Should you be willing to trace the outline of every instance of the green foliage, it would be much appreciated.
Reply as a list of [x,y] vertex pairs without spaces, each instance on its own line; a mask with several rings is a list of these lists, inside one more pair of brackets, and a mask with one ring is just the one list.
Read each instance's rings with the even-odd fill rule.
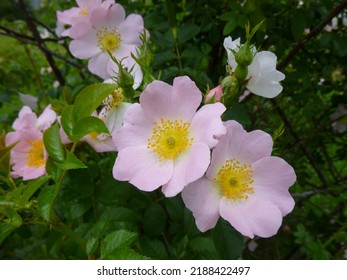
[[[55,54],[53,60],[65,80],[65,87],[56,86],[57,79],[41,49],[36,46],[1,34],[0,55],[0,227],[0,259],[247,259],[342,259],[346,251],[347,186],[346,175],[347,133],[338,133],[332,129],[331,115],[339,104],[347,104],[346,87],[346,26],[342,24],[347,12],[343,11],[338,17],[338,25],[329,32],[324,29],[308,40],[281,70],[286,76],[282,84],[284,91],[274,101],[251,95],[229,108],[223,116],[223,120],[237,120],[248,130],[261,129],[272,135],[275,143],[273,154],[282,157],[294,167],[298,180],[290,190],[296,202],[295,210],[286,217],[277,235],[267,239],[253,239],[258,246],[253,251],[250,241],[239,234],[227,223],[221,220],[213,230],[202,233],[197,230],[193,215],[185,207],[180,196],[164,199],[160,191],[149,193],[139,191],[127,182],[118,182],[111,176],[116,153],[97,153],[80,139],[91,133],[109,133],[104,123],[92,116],[104,99],[118,87],[113,84],[105,84],[87,71],[86,61],[78,61],[67,53],[68,39],[59,43],[53,31],[45,42],[48,49]],[[145,85],[154,78],[170,83],[178,75],[188,75],[193,79],[203,93],[221,83],[225,75],[226,53],[223,47],[224,37],[241,38],[241,42],[246,42],[245,27],[249,21],[251,29],[265,19],[251,40],[258,50],[271,50],[276,54],[279,63],[285,62],[289,52],[330,13],[338,3],[334,1],[284,1],[265,0],[229,1],[225,0],[177,1],[120,1],[127,13],[140,13],[144,18],[145,27],[150,33],[147,55],[139,60],[145,68]],[[14,145],[5,147],[5,132],[12,131],[11,126],[22,105],[18,92],[35,95],[38,99],[38,113],[50,102],[62,119],[44,132],[44,144],[49,157],[46,166],[47,176],[28,181],[11,178],[9,154]],[[9,28],[25,36],[32,36],[20,11],[9,1],[0,1],[0,26]],[[55,1],[43,1],[40,9],[32,11],[35,17],[53,30],[56,24],[55,11],[74,7],[74,1]],[[73,143],[63,145],[60,136],[61,128]],[[135,91],[135,102],[145,86]]]

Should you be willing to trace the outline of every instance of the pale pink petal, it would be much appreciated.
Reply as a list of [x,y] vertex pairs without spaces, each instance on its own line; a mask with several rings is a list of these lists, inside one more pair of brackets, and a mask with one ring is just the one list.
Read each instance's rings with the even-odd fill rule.
[[296,180],[296,176],[294,171],[292,167],[286,162],[282,159],[278,157],[264,157],[256,162],[252,165],[254,184],[254,195],[263,199],[269,201],[278,206],[281,211],[283,216],[286,215],[293,210],[295,203],[293,199],[288,191],[289,187],[293,185]]
[[144,146],[139,147],[127,147],[119,152],[113,169],[113,175],[115,179],[123,181],[128,181],[141,190],[146,191],[153,191],[169,181],[172,175],[173,169],[173,163],[171,160],[159,161],[157,155],[152,152]]
[[99,53],[98,55],[94,56],[89,60],[88,65],[88,70],[92,73],[98,76],[103,79],[107,79],[111,77],[110,76],[107,71],[107,66],[110,60],[111,60],[108,54],[106,53]]
[[256,235],[262,237],[270,237],[276,234],[282,222],[282,215],[278,207],[267,201],[251,196],[246,200],[234,202],[234,201],[223,196],[219,207],[220,215],[226,220],[238,231],[245,236],[252,238]]
[[180,120],[190,122],[192,119],[202,99],[201,93],[193,81],[187,76],[175,78],[172,86],[160,81],[155,81],[148,85],[140,97],[140,102],[145,114],[152,120],[156,121],[162,118],[176,120],[179,115]]
[[113,52],[112,55],[119,61],[121,61],[125,59],[131,59],[131,53],[136,54],[136,45],[130,45],[122,43],[120,47]]
[[148,140],[152,135],[152,130],[154,126],[147,118],[143,113],[140,104],[133,104],[129,106],[124,115],[123,122],[123,127],[121,128],[113,134],[113,138],[116,146],[119,151],[127,147],[132,146],[140,146],[147,147]]
[[119,31],[121,35],[122,41],[127,44],[132,44],[139,45],[142,43],[140,38],[140,34],[144,32],[144,24],[142,16],[135,14],[129,14],[125,20],[125,21],[121,22],[119,26]]
[[92,57],[94,58],[95,56],[101,52],[97,44],[97,40],[96,35],[94,30],[90,30],[90,32],[85,33],[85,34],[77,39],[73,40],[70,42],[69,49],[73,56],[74,56],[81,59],[88,59]]
[[202,233],[214,227],[216,224],[220,216],[219,211],[219,205],[221,197],[218,187],[214,182],[209,180],[205,178],[201,178],[185,187],[182,192],[182,198],[185,205],[188,209],[192,211],[194,217],[198,228]]
[[190,127],[190,131],[194,138],[194,142],[207,144],[209,148],[213,147],[217,144],[220,137],[226,133],[226,129],[222,122],[221,117],[222,113],[226,110],[225,106],[221,103],[211,104],[205,105],[196,113],[191,123]]
[[19,113],[17,120],[16,118],[12,126],[13,129],[16,130],[31,129],[35,128],[37,121],[37,117],[35,113],[33,113],[29,106],[23,106]]
[[168,183],[163,186],[162,191],[166,197],[171,197],[176,195],[181,192],[184,187],[190,183],[202,177],[207,169],[210,162],[210,150],[206,144],[198,143],[194,144],[184,152],[176,159],[174,160],[173,171],[172,177]]
[[38,168],[31,168],[25,169],[20,172],[23,174],[19,176],[23,177],[23,180],[30,180],[35,179],[46,174],[46,172],[45,165],[42,166]]
[[69,33],[63,33],[62,35],[71,37],[73,39],[77,39],[81,38],[81,40],[85,43],[92,45],[97,45],[97,41],[96,32],[90,23],[85,21],[80,21],[82,22],[78,22],[65,31]]
[[108,12],[108,9],[101,7],[99,8],[97,8],[92,11],[90,17],[90,21],[93,27],[97,29],[102,28],[108,26],[108,20],[107,16]]
[[102,0],[76,0],[77,5],[81,8],[85,8],[84,9],[87,7],[88,7],[92,5],[101,5]]
[[227,130],[227,134],[221,137],[218,144],[214,149],[212,155],[211,166],[207,172],[207,178],[213,179],[216,175],[218,171],[225,162],[226,160],[233,159],[237,159],[242,164],[250,164],[258,160],[271,154],[273,142],[271,136],[263,131],[257,130],[246,132],[240,124],[235,121],[228,121],[224,123]]
[[52,124],[57,118],[57,116],[55,112],[51,109],[51,105],[48,105],[37,120],[37,128],[43,131],[49,128]]
[[[124,8],[119,4],[115,4],[108,10],[107,19],[107,25],[116,27],[120,29],[121,24],[124,22],[126,14]],[[123,41],[123,36],[122,39]]]
[[58,20],[59,21],[65,24],[69,24],[70,25],[74,23],[73,18],[78,17],[80,12],[80,8],[74,7],[73,8],[66,10],[62,12],[61,11],[57,11],[56,15]]

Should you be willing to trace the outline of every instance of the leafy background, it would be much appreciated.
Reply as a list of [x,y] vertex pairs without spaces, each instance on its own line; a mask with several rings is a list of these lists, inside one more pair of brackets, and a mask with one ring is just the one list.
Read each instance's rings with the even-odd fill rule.
[[[346,259],[347,241],[347,190],[346,133],[338,133],[332,130],[330,117],[340,103],[347,104],[346,85],[346,12],[342,9],[347,6],[347,1],[311,0],[267,0],[223,1],[219,0],[179,1],[169,0],[163,1],[140,0],[136,1],[116,1],[125,7],[127,13],[140,13],[144,18],[145,26],[150,33],[150,48],[152,52],[152,65],[154,76],[169,83],[178,75],[189,75],[203,92],[217,85],[225,74],[226,54],[222,43],[226,36],[245,38],[244,26],[249,21],[252,27],[266,18],[252,42],[261,50],[271,50],[277,55],[280,69],[287,77],[282,83],[284,90],[275,100],[252,96],[232,107],[224,114],[224,119],[235,119],[244,125],[247,130],[261,129],[272,135],[275,141],[274,155],[282,157],[294,167],[298,180],[290,190],[296,202],[295,210],[286,217],[277,235],[271,238],[250,240],[241,236],[227,223],[220,220],[215,229],[202,234],[197,229],[190,211],[185,208],[180,196],[167,199],[159,191],[144,193],[125,182],[114,181],[111,172],[115,158],[115,153],[99,154],[83,142],[75,146],[75,154],[82,169],[63,170],[52,168],[51,175],[61,176],[53,172],[66,172],[58,192],[50,176],[27,182],[16,181],[17,189],[12,191],[6,175],[8,166],[2,164],[0,187],[0,259],[9,259],[205,259]],[[5,1],[0,2],[0,124],[2,145],[4,133],[11,130],[11,125],[22,105],[18,93],[32,94],[40,98],[38,112],[50,102],[59,114],[87,86],[101,80],[87,72],[86,62],[75,59],[68,52],[68,39],[58,39],[55,35],[55,12],[75,6],[74,1]],[[27,25],[25,15],[18,2],[23,2],[34,15],[37,28],[42,33],[48,28],[49,36],[40,47]],[[338,25],[330,32],[323,28],[334,17],[338,18]],[[47,55],[53,58],[56,73],[49,71]],[[8,157],[8,150],[1,148],[1,162]]]

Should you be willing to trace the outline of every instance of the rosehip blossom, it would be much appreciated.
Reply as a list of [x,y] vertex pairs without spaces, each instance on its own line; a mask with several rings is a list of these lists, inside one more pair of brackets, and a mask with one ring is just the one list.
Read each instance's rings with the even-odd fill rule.
[[346,109],[344,104],[339,104],[337,108],[337,111],[330,115],[330,119],[334,121],[332,125],[332,128],[336,131],[340,133],[342,133],[346,131],[347,129],[347,109]]
[[100,0],[76,0],[78,7],[74,7],[64,11],[57,11],[56,15],[58,20],[57,23],[57,27],[56,32],[58,36],[70,36],[71,27],[66,29],[65,30],[64,25],[69,25],[73,26],[79,22],[83,22],[88,23],[90,20],[90,16],[93,11],[94,10],[101,7],[108,9],[111,5],[115,4],[115,0],[108,0],[104,1]]
[[34,179],[43,175],[46,174],[45,165],[48,156],[43,143],[43,131],[49,128],[56,119],[56,113],[52,110],[49,104],[39,118],[33,113],[29,107],[25,106],[20,110],[18,118],[14,122],[12,127],[16,131],[7,133],[5,141],[7,146],[12,144],[18,142],[11,151],[10,158],[12,169],[11,176],[15,178],[23,177],[23,180],[27,180]]
[[109,73],[108,70],[113,69],[112,61],[109,54],[111,54],[119,61],[127,59],[131,59],[131,53],[137,55],[137,47],[142,44],[140,34],[144,32],[143,18],[139,15],[135,14],[130,14],[125,19],[125,12],[123,7],[118,4],[114,4],[109,9],[103,8],[94,9],[90,17],[90,23],[80,22],[75,24],[70,30],[70,34],[73,39],[69,46],[71,53],[76,57],[82,59],[89,59],[88,68],[90,72],[104,79],[110,78],[114,73]]
[[90,144],[94,148],[96,152],[118,151],[113,141],[114,135],[121,127],[123,123],[123,119],[127,108],[131,105],[131,103],[123,102],[124,98],[121,87],[106,98],[103,102],[105,105],[97,116],[96,112],[94,115],[99,117],[100,119],[104,121],[106,126],[109,130],[110,134],[104,133],[98,133],[94,132],[85,136],[83,140]]
[[[285,78],[285,75],[277,70],[276,71],[276,66],[277,58],[275,54],[269,51],[256,52],[256,50],[253,46],[252,51],[254,53],[254,57],[252,63],[248,67],[248,74],[246,78],[248,81],[246,87],[249,91],[257,95],[265,97],[270,98],[276,97],[283,89],[279,82]],[[233,41],[230,36],[224,39],[224,48],[226,49],[228,56],[228,64],[234,72],[238,64],[235,60],[235,56],[231,50],[238,51],[240,44],[240,38]]]
[[218,142],[217,138],[226,132],[220,117],[225,110],[225,105],[218,103],[205,105],[196,112],[202,100],[201,93],[193,81],[187,76],[175,78],[172,86],[161,81],[154,81],[148,85],[140,97],[140,104],[136,103],[129,106],[125,114],[123,127],[116,132],[114,140],[119,152],[113,170],[113,175],[116,180],[127,181],[144,191],[152,191],[162,186],[162,191],[167,198],[176,195],[189,183],[194,181],[203,176],[210,162],[210,148],[214,147]]
[[273,143],[271,136],[263,131],[257,130],[247,133],[240,124],[235,121],[229,121],[225,123],[227,134],[221,137],[217,146],[213,149],[211,164],[207,171],[206,176],[186,186],[181,194],[186,207],[192,211],[195,218],[198,229],[203,232],[213,228],[216,224],[220,216],[226,220],[238,231],[245,236],[252,238],[256,235],[263,237],[269,237],[277,233],[282,221],[282,217],[292,211],[295,203],[287,189],[295,182],[296,176],[292,167],[282,159],[271,155]]
[[220,102],[223,96],[222,86],[220,85],[218,85],[218,86],[210,90],[208,94],[206,95],[205,99],[205,103],[209,103]]

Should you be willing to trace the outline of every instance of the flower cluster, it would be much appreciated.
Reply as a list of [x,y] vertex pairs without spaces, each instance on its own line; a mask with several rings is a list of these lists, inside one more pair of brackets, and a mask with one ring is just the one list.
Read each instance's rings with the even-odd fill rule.
[[[155,79],[145,87],[138,99],[133,93],[141,84],[144,70],[135,61],[132,55],[138,55],[138,49],[142,43],[140,34],[145,32],[142,16],[133,14],[126,16],[123,7],[112,0],[101,1],[77,0],[78,7],[57,14],[61,35],[71,37],[70,50],[75,57],[89,60],[88,69],[103,79],[105,83],[117,83],[115,90],[104,99],[102,109],[92,115],[102,120],[110,133],[88,131],[74,142],[86,141],[98,152],[118,152],[113,168],[113,175],[116,180],[128,181],[142,191],[153,191],[161,187],[164,197],[172,197],[182,193],[183,202],[193,213],[198,229],[203,232],[214,227],[221,216],[239,232],[251,238],[255,236],[268,237],[276,234],[285,215],[292,211],[295,203],[288,190],[296,180],[295,172],[289,164],[279,157],[271,156],[273,143],[271,135],[259,130],[247,132],[235,121],[222,122],[222,115],[232,104],[234,96],[245,87],[251,92],[264,97],[275,97],[283,90],[279,82],[284,79],[284,74],[276,70],[276,56],[268,51],[257,52],[249,42],[254,33],[248,36],[245,44],[240,44],[240,39],[232,40],[230,36],[223,41],[228,57],[229,75],[206,95],[202,106],[203,95],[195,83],[187,76],[175,77],[172,85]],[[11,151],[12,177],[21,177],[25,180],[33,179],[46,174],[45,165],[48,156],[43,143],[43,132],[55,121],[62,122],[49,105],[38,119],[29,107],[24,106],[13,125],[14,132],[7,133],[6,145],[16,144]],[[66,145],[70,140],[61,127],[61,142]],[[128,93],[129,88],[128,77],[132,94]],[[96,107],[87,112],[88,116]]]

